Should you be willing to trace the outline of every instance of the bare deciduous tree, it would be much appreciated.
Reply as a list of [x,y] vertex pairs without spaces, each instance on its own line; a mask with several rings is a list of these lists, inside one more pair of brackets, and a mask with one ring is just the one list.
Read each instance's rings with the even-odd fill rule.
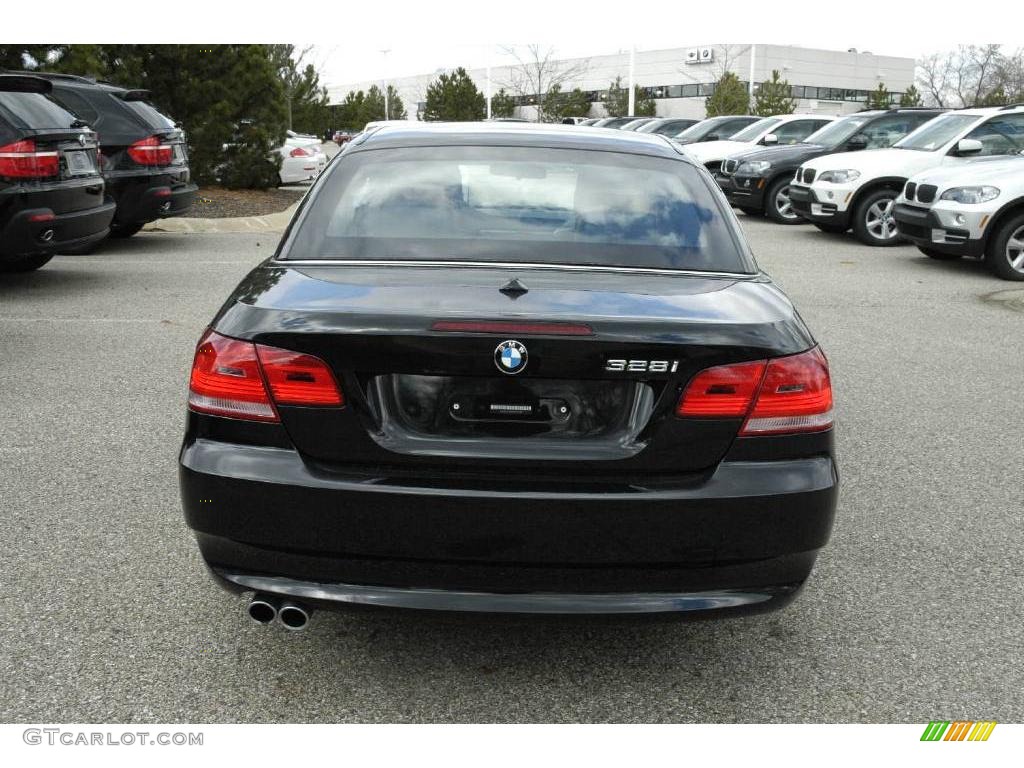
[[1016,100],[1024,100],[1024,47],[1004,56],[998,66],[998,80],[1007,95]]
[[993,44],[979,45],[961,45],[956,50],[929,54],[918,63],[918,84],[931,102],[940,107],[962,108],[972,106],[982,102],[985,96],[1001,85],[1001,71],[1006,59],[1001,52],[1001,46]]
[[562,91],[572,90],[565,86],[571,81],[576,80],[584,75],[589,67],[589,60],[578,60],[575,64],[559,60],[555,56],[555,48],[533,44],[524,46],[504,46],[503,51],[516,60],[516,64],[509,67],[508,82],[498,82],[499,86],[506,88],[513,94],[525,100],[536,98],[537,117],[540,122],[546,121],[544,98],[553,88]]

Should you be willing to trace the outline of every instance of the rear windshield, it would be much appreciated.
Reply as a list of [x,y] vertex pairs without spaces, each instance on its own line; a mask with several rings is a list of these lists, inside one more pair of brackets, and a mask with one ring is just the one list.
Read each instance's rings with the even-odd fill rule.
[[0,109],[17,127],[32,129],[70,128],[77,118],[43,94],[0,91]]
[[138,116],[148,125],[155,130],[167,130],[175,128],[175,122],[168,117],[146,102],[142,101],[123,101],[123,104],[130,110]]
[[683,161],[598,151],[497,147],[420,147],[354,152],[337,164],[313,197],[289,247],[287,259],[349,259],[506,261],[739,272],[752,271],[721,206],[698,170]]

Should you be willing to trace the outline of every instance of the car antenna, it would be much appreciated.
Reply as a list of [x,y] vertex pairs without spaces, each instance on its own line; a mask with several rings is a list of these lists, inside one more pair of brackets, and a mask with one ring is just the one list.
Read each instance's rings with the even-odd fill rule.
[[529,289],[517,278],[513,278],[498,291],[514,300],[527,293]]

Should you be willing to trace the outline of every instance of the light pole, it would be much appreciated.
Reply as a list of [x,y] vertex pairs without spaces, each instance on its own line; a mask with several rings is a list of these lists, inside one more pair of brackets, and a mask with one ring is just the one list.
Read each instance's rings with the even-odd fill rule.
[[634,44],[631,48],[629,62],[628,103],[627,114],[631,116],[635,114],[635,87],[634,83],[635,77],[635,55],[636,49]]
[[389,111],[388,88],[386,69],[386,57],[391,49],[380,49],[385,65],[383,68],[385,70],[383,84],[384,82],[383,92],[384,98],[385,120],[389,120]]

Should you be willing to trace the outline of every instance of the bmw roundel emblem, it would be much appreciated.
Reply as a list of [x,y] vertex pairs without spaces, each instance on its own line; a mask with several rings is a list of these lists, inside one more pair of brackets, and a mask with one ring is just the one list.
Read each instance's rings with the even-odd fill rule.
[[525,369],[528,359],[528,354],[525,345],[515,340],[506,340],[499,344],[495,350],[494,356],[495,364],[500,371],[507,374],[516,374]]

